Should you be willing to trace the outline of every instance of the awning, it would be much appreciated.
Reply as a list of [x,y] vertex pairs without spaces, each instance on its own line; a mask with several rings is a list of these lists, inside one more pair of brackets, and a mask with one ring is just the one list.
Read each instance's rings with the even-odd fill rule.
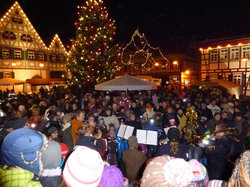
[[32,85],[49,85],[60,84],[64,84],[65,82],[65,81],[59,78],[44,79],[42,78],[36,78],[32,79],[28,79],[27,78],[26,83],[28,83]]
[[0,86],[10,86],[24,84],[25,82],[25,81],[13,79],[14,78],[2,78],[4,79],[0,79]]

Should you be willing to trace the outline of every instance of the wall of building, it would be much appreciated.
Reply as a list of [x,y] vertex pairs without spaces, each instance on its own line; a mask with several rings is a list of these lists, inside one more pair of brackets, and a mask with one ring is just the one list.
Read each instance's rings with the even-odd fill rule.
[[[250,95],[250,78],[249,80],[250,74],[250,45],[236,44],[238,45],[228,45],[224,47],[219,46],[214,48],[208,47],[204,49],[200,49],[201,55],[201,79],[204,80],[208,78],[211,79],[221,79],[228,80],[243,87],[243,95],[244,93],[245,80],[247,84],[247,95]],[[244,78],[246,74],[246,79]],[[244,43],[244,41],[241,42]]]

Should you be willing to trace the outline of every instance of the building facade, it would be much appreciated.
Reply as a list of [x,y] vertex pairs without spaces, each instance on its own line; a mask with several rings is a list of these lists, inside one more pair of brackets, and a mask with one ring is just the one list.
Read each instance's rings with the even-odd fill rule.
[[245,95],[250,96],[250,78],[249,80],[250,72],[250,37],[244,37],[240,38],[225,39],[205,41],[201,43],[200,53],[201,53],[201,80],[210,79],[221,79],[228,80],[236,84],[241,85],[243,90],[242,94]]
[[16,2],[3,16],[0,20],[0,78],[14,78],[19,80],[23,80],[30,79],[34,77],[41,77],[46,79],[53,78],[62,78],[66,76],[66,66],[65,62],[68,54],[58,35],[56,34],[49,47],[47,47],[25,14],[18,2]]

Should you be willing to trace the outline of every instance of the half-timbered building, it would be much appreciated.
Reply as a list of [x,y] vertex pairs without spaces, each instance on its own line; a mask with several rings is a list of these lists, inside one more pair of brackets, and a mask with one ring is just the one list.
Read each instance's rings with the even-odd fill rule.
[[58,35],[56,34],[49,47],[47,47],[37,32],[19,4],[18,2],[15,2],[11,8],[6,12],[0,20],[0,78],[14,78],[19,80],[23,80],[30,79],[33,77],[39,76],[45,79],[54,78],[62,78],[66,76],[65,72],[66,70],[65,62],[68,54]]

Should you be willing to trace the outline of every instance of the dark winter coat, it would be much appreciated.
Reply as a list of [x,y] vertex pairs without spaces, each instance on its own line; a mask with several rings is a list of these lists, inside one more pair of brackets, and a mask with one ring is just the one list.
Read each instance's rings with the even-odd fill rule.
[[224,137],[222,138],[216,139],[215,141],[211,142],[212,145],[206,148],[205,149],[205,154],[207,155],[208,161],[208,167],[209,179],[212,180],[216,179],[221,180],[226,180],[225,177],[225,176],[229,171],[225,171],[226,169],[228,159],[231,147],[232,142],[228,137]]
[[97,139],[96,141],[96,145],[95,142],[95,140],[90,136],[80,136],[76,143],[76,145],[85,146],[98,151],[100,153],[102,152],[103,148],[102,149],[103,145],[102,147],[102,141],[101,139]]
[[214,119],[209,120],[207,127],[207,129],[211,131],[211,132],[214,131],[217,124],[220,124],[225,123],[221,120],[217,121],[213,118]]
[[199,116],[205,116],[206,117],[208,121],[213,118],[213,115],[211,110],[207,108],[203,110],[201,108],[201,115]]
[[172,142],[168,142],[167,144],[160,145],[157,150],[155,154],[155,156],[169,155],[169,156],[177,158],[181,158],[186,160],[187,158],[188,149],[188,145],[184,144],[179,144],[179,150],[177,154],[175,155],[171,152],[171,148],[170,143]]

